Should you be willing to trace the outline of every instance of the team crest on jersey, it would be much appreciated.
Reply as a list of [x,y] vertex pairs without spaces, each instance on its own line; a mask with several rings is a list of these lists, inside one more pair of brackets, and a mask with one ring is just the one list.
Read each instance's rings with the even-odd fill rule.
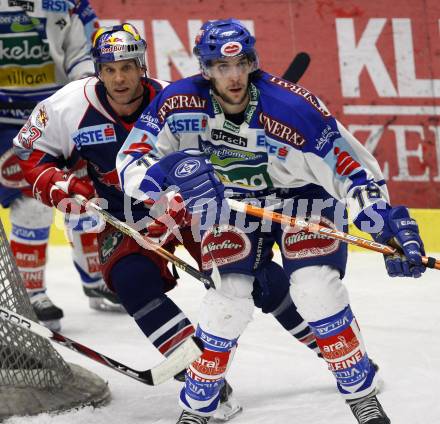
[[40,128],[46,128],[47,124],[49,120],[49,117],[46,110],[45,106],[43,104],[38,110],[38,112],[36,118],[36,126]]
[[114,125],[112,123],[104,124],[80,128],[76,132],[72,134],[72,139],[76,146],[78,150],[85,146],[89,146],[101,144],[112,143],[117,141]]
[[101,264],[105,264],[121,243],[124,237],[122,233],[116,230],[110,230],[110,232],[104,236],[105,237],[101,240],[100,247],[99,256]]
[[230,225],[221,225],[219,226],[215,226],[205,233],[202,239],[202,266],[203,270],[207,270],[212,269],[213,265],[211,261],[215,260],[216,265],[221,266],[239,261],[248,256],[251,250],[251,244],[249,239],[245,233],[238,228]]
[[[339,248],[340,242],[339,240],[327,238],[319,234],[309,233],[300,229],[286,227],[283,233],[282,240],[282,249],[285,256],[290,259],[304,259],[308,258],[328,255],[334,253]],[[335,228],[334,223],[325,217],[320,217],[320,225],[330,228]]]

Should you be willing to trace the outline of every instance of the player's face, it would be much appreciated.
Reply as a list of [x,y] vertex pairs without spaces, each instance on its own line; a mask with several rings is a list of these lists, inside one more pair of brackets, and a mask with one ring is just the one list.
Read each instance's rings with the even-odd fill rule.
[[144,70],[138,66],[135,60],[123,60],[114,62],[102,64],[99,76],[103,82],[110,97],[115,103],[122,105],[129,103],[133,99],[142,94],[143,90],[141,83],[141,78],[144,74]]
[[249,74],[251,67],[248,57],[234,57],[232,58],[227,58],[215,61],[209,68],[209,74],[211,81],[215,88],[217,96],[221,99],[221,103],[226,112],[234,113],[243,110],[248,102],[248,86]]

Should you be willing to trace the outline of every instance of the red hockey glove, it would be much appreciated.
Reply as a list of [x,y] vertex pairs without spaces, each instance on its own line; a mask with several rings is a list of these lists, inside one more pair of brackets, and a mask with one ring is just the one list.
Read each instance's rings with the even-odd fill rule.
[[179,228],[188,222],[189,217],[185,208],[183,199],[181,195],[173,191],[164,194],[159,200],[155,202],[149,200],[144,203],[150,206],[150,210],[149,214],[152,219],[145,227],[147,236],[151,238],[156,242],[162,244],[170,240],[171,237],[177,233]]
[[[88,179],[84,178],[81,179],[72,174],[62,171],[55,167],[49,167],[42,171],[33,184],[32,195],[38,200],[49,206],[54,206],[66,213],[75,212],[71,206],[65,204],[62,200],[71,198],[76,194],[81,195],[88,199],[94,198],[95,193],[94,189]],[[79,213],[84,211],[77,210]],[[59,205],[61,201],[63,204]]]

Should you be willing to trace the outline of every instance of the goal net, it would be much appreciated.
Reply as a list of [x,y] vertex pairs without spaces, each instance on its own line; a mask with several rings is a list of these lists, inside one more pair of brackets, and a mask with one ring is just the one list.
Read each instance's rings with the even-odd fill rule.
[[[107,385],[101,378],[77,365],[68,364],[54,348],[48,340],[29,331],[4,320],[0,319],[0,420],[13,415],[33,415],[43,412],[55,412],[81,406],[92,405],[96,406],[108,402],[110,398],[110,393]],[[28,296],[12,254],[3,226],[0,220],[0,305],[33,320],[38,321],[30,303]]]

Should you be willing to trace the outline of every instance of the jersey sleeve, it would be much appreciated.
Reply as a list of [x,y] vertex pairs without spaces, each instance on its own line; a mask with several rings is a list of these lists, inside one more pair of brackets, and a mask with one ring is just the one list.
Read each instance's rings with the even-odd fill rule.
[[[320,185],[331,195],[348,206],[351,218],[357,227],[364,231],[375,232],[375,224],[379,223],[376,216],[389,208],[389,195],[383,175],[376,160],[356,138],[339,122],[329,114],[325,115],[314,112],[305,117],[308,123],[308,139],[303,152],[303,165],[306,175],[310,176],[312,181]],[[327,111],[324,104],[317,99],[323,111]],[[291,162],[290,167],[296,167],[295,163]]]
[[90,55],[90,51],[92,43],[92,37],[98,26],[98,21],[95,13],[87,0],[81,0],[74,3],[69,3],[70,24],[67,29],[67,33],[63,42],[63,49],[65,53],[64,60],[64,68],[70,80],[71,81],[95,74],[94,73],[94,66]]
[[147,169],[163,157],[175,151],[179,150],[179,140],[178,135],[172,132],[166,116],[161,112],[165,97],[164,91],[158,94],[137,120],[134,126],[117,155],[116,164],[122,190],[131,197],[144,200],[145,198],[145,190],[143,190],[143,183],[146,178]]
[[71,148],[68,143],[69,138],[59,120],[59,114],[55,113],[49,100],[48,98],[38,104],[35,108],[25,124],[20,130],[13,141],[14,151],[17,156],[24,175],[27,181],[32,184],[39,174],[39,169],[43,170],[49,166],[58,166],[60,159],[68,158]]

